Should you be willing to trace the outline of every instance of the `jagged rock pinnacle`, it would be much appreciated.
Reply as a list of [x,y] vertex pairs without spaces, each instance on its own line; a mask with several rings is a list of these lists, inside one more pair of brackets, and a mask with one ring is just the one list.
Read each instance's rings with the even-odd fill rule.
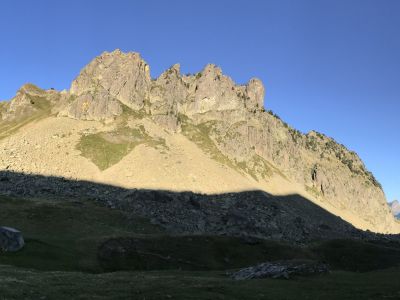
[[[139,110],[149,103],[150,105],[147,109],[151,111],[156,115],[162,115],[172,110],[173,114],[184,113],[190,115],[201,114],[214,111],[237,110],[245,109],[252,110],[258,110],[263,107],[264,93],[264,88],[260,80],[254,78],[245,86],[238,86],[228,77],[223,74],[221,69],[213,64],[209,64],[200,72],[194,76],[181,76],[179,63],[174,65],[163,73],[156,80],[152,81],[150,75],[150,67],[141,57],[139,53],[124,53],[119,50],[111,52],[105,52],[98,56],[83,69],[71,85],[70,93],[78,98],[67,110],[66,115],[76,118],[91,119],[95,120],[106,119],[121,113],[121,109],[118,105],[118,101],[134,110]],[[102,109],[94,109],[95,105]]]

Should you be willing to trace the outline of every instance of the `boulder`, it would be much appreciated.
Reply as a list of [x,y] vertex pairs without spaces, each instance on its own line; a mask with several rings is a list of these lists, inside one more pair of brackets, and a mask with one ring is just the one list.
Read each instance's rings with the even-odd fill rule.
[[0,227],[0,250],[7,252],[15,252],[21,250],[24,246],[24,240],[21,232],[16,229],[8,227]]
[[329,267],[325,264],[312,261],[282,261],[278,262],[268,262],[260,264],[256,266],[249,267],[238,271],[234,273],[230,274],[230,277],[236,280],[256,279],[267,278],[280,278],[289,279],[291,276],[298,275],[296,276],[321,274],[329,272]]

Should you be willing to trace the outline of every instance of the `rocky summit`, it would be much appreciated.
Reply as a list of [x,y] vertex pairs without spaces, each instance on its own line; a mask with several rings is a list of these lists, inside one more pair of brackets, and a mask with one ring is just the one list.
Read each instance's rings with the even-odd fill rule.
[[255,190],[259,190],[275,195],[298,194],[359,228],[382,233],[400,233],[400,226],[392,215],[381,186],[356,154],[326,135],[313,131],[304,134],[288,125],[264,106],[265,90],[261,80],[254,78],[244,85],[238,85],[217,66],[209,63],[197,74],[181,74],[179,64],[175,64],[156,78],[152,78],[149,66],[138,53],[126,53],[116,50],[101,54],[82,69],[68,91],[43,90],[31,84],[23,85],[11,101],[0,103],[0,171],[50,176],[72,180],[83,180],[131,189],[136,188],[216,194]]

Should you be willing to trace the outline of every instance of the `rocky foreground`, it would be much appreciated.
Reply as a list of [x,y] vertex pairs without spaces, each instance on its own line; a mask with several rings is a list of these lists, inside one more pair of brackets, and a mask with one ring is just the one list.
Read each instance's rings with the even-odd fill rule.
[[398,299],[400,246],[398,237],[361,231],[300,196],[279,197],[260,191],[207,195],[190,192],[175,192],[159,190],[128,189],[96,183],[12,172],[0,173],[0,219],[2,224],[19,229],[23,234],[26,246],[17,252],[0,252],[0,290],[4,299],[124,299],[128,298],[151,299],[293,299]]
[[217,235],[249,238],[249,243],[254,239],[264,239],[282,241],[297,244],[304,244],[315,241],[346,238],[398,243],[398,235],[382,235],[357,229],[349,223],[321,208],[309,200],[299,195],[276,196],[262,191],[253,191],[208,195],[189,192],[175,192],[159,190],[133,189],[128,189],[90,182],[70,180],[63,178],[32,175],[10,172],[0,172],[0,194],[13,197],[49,199],[53,201],[74,201],[78,199],[94,200],[108,207],[128,212],[135,216],[140,216],[148,219],[154,224],[162,227],[171,234],[181,234]]

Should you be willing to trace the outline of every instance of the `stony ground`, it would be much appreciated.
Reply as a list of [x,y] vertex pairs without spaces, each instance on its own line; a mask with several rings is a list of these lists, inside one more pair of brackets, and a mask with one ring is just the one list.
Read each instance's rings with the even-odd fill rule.
[[306,243],[314,240],[340,238],[349,238],[372,239],[383,235],[364,232],[316,205],[308,199],[296,194],[284,196],[274,195],[261,191],[251,191],[208,195],[190,192],[178,192],[144,189],[129,189],[86,181],[69,180],[62,177],[53,177],[37,175],[29,175],[7,171],[0,173],[0,194],[18,197],[71,200],[76,199],[90,199],[106,206],[124,211],[134,216],[141,216],[162,227],[172,234],[202,234],[238,236],[286,241],[292,243]]
[[82,121],[65,118],[48,118],[37,122],[30,123],[9,137],[0,140],[0,170],[4,170],[61,177],[116,185],[128,188],[140,188],[182,191],[190,191],[210,194],[251,190],[263,190],[276,195],[298,194],[316,203],[323,208],[343,218],[359,228],[366,229],[371,226],[353,213],[344,208],[340,209],[316,198],[301,186],[277,173],[265,180],[257,181],[250,176],[242,173],[212,158],[184,135],[180,134],[171,134],[149,121],[143,120],[137,121],[136,125],[144,127],[148,135],[165,141],[165,147],[151,147],[145,144],[139,144],[108,169],[102,171],[89,159],[83,156],[77,148],[80,139],[86,135],[115,129],[114,125],[107,125],[94,121]]

